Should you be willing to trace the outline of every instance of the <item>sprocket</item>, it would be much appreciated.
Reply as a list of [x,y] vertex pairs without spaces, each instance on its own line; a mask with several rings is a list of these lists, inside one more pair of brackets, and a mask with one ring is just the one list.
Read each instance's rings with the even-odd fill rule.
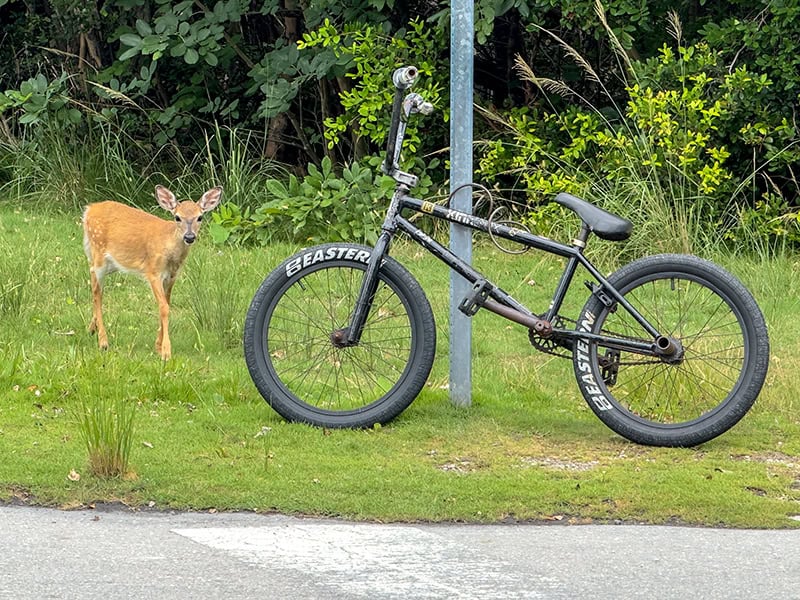
[[[553,335],[546,337],[539,336],[534,330],[529,330],[529,340],[534,347],[541,352],[565,358],[572,358],[572,345],[571,341]],[[565,329],[567,324],[577,324],[574,320],[557,315],[551,321],[553,329]]]

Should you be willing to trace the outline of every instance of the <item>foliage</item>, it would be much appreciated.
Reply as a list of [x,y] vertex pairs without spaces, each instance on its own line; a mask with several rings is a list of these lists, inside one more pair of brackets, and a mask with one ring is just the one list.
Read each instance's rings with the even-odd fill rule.
[[763,74],[772,84],[755,97],[744,90],[736,99],[754,113],[753,121],[742,121],[742,126],[749,125],[753,136],[748,145],[755,146],[768,162],[777,161],[781,168],[800,159],[800,150],[793,148],[787,153],[786,142],[797,138],[793,119],[800,93],[800,39],[797,28],[800,6],[797,1],[781,2],[760,1],[756,3],[757,12],[750,6],[743,6],[733,14],[729,14],[718,22],[707,22],[702,31],[703,37],[715,49],[719,51],[729,69],[746,68]]
[[[385,143],[389,124],[388,116],[394,93],[389,84],[394,70],[399,66],[408,64],[416,66],[421,78],[414,90],[436,107],[440,107],[447,121],[449,110],[441,105],[447,102],[447,96],[443,94],[442,76],[444,65],[434,59],[437,48],[441,47],[441,37],[419,20],[412,21],[407,32],[402,30],[390,35],[381,29],[362,23],[348,23],[341,32],[326,19],[321,27],[304,35],[298,46],[301,52],[314,48],[328,49],[337,57],[348,56],[353,68],[345,77],[355,81],[354,86],[340,95],[343,112],[339,115],[325,119],[325,135],[329,149],[341,143],[342,137],[351,127],[359,138],[366,138],[375,148]],[[418,121],[410,121],[406,131],[405,146],[413,155],[421,146]],[[425,123],[426,130],[431,124]]]
[[[0,21],[7,25],[0,43],[0,62],[9,65],[0,75],[0,181],[27,199],[37,190],[51,202],[76,206],[108,189],[125,200],[145,197],[140,190],[166,180],[224,183],[230,205],[229,240],[249,237],[235,220],[271,222],[254,212],[264,204],[265,179],[277,178],[286,187],[289,170],[302,180],[310,163],[319,171],[326,156],[337,175],[352,164],[368,165],[382,149],[388,119],[389,75],[400,64],[415,63],[422,71],[420,89],[443,115],[409,127],[407,163],[438,187],[445,183],[445,173],[431,170],[426,158],[447,147],[448,8],[432,3],[400,3],[388,0],[214,1],[113,0],[96,6],[69,0],[36,3],[10,2],[0,4]],[[792,216],[800,195],[794,172],[800,153],[794,115],[800,107],[796,24],[797,2],[695,2],[608,0],[600,11],[597,0],[477,0],[476,5],[476,103],[514,124],[527,109],[540,124],[519,123],[541,140],[538,156],[522,143],[535,171],[534,195],[576,188],[577,181],[564,176],[564,167],[586,169],[582,190],[595,174],[606,180],[627,143],[632,143],[631,172],[671,168],[668,186],[689,185],[684,197],[700,194],[707,226],[728,225],[743,214],[764,235],[794,236]],[[490,154],[480,165],[487,177],[502,180],[513,159],[495,156],[500,138],[509,152],[507,129],[491,119],[477,121],[476,139],[486,138]],[[512,66],[519,55],[539,79],[562,82],[573,95],[559,98],[520,76]],[[122,141],[112,162],[98,157],[112,137]],[[231,161],[207,160],[209,145],[220,159],[229,153]],[[269,168],[269,161],[287,164],[286,171]],[[570,115],[571,124],[548,115]],[[610,179],[620,181],[624,168]],[[112,172],[115,161],[123,174]]]
[[270,239],[271,231],[277,229],[290,231],[291,237],[304,242],[351,240],[372,242],[376,241],[386,196],[393,186],[393,180],[374,173],[370,167],[355,163],[343,169],[340,177],[335,173],[330,159],[325,156],[320,169],[310,164],[308,174],[301,179],[292,174],[285,183],[277,179],[269,180],[266,185],[273,199],[265,203],[251,213],[234,205],[225,205],[213,218],[213,233],[216,243],[229,240],[240,242],[256,241],[263,244]]
[[74,124],[80,122],[83,114],[72,105],[66,86],[66,82],[69,76],[63,71],[60,76],[50,81],[41,73],[23,82],[18,90],[10,89],[0,93],[0,113],[16,109],[20,110],[19,123],[25,125],[33,125],[45,122],[54,122],[58,124]]
[[[482,175],[501,183],[513,175],[533,199],[534,209],[530,220],[548,229],[563,210],[534,208],[560,191],[582,194],[606,204],[610,200],[644,226],[652,217],[652,208],[642,211],[640,202],[648,196],[641,189],[661,190],[676,217],[686,215],[708,233],[724,233],[728,238],[741,241],[753,227],[763,236],[783,235],[800,242],[800,231],[778,218],[788,205],[773,194],[768,202],[749,200],[746,192],[765,163],[751,168],[753,175],[742,177],[731,157],[730,146],[745,147],[753,144],[754,130],[764,131],[757,99],[767,93],[773,83],[764,73],[752,73],[743,65],[729,72],[722,63],[722,55],[702,42],[688,47],[678,43],[677,52],[664,45],[656,58],[630,63],[626,101],[612,112],[585,102],[555,111],[534,107],[508,111],[504,124],[514,133],[511,142],[502,138],[490,142],[479,163]],[[578,95],[566,83],[536,76],[526,65],[522,67],[526,77],[542,88],[569,97]],[[570,49],[589,77],[597,77],[592,68]],[[788,126],[769,133],[775,136],[788,131]],[[611,200],[610,190],[623,197]]]

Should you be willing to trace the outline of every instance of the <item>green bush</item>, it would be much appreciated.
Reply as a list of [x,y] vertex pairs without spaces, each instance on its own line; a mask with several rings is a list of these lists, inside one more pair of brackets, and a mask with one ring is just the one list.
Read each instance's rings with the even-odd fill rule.
[[[664,199],[657,204],[668,212],[660,220],[685,217],[698,241],[715,239],[723,232],[727,238],[740,241],[757,231],[764,236],[790,236],[797,241],[796,228],[776,225],[788,205],[775,196],[753,199],[751,185],[760,166],[752,167],[747,174],[732,170],[730,144],[749,145],[754,125],[740,127],[739,123],[755,121],[754,106],[741,100],[757,98],[773,84],[764,74],[752,73],[742,66],[729,73],[720,54],[701,43],[689,46],[678,45],[677,51],[663,46],[657,58],[631,63],[626,101],[615,114],[591,105],[572,105],[557,111],[534,106],[508,111],[504,123],[512,135],[488,142],[479,162],[480,175],[499,186],[511,182],[527,191],[530,205],[529,222],[548,231],[563,214],[562,210],[542,206],[561,190],[586,196],[644,223],[653,220],[653,202],[642,203],[654,193]],[[523,67],[527,78],[543,88],[569,97],[574,92],[565,83],[539,78]],[[674,236],[673,228],[663,228],[663,235]],[[595,74],[584,64],[590,77]]]
[[266,182],[266,187],[272,199],[252,211],[228,203],[212,214],[211,234],[217,243],[229,241],[244,243],[251,242],[263,244],[271,240],[275,231],[289,231],[292,239],[305,243],[314,243],[322,241],[363,241],[369,243],[376,241],[385,206],[394,184],[390,178],[375,173],[371,167],[356,163],[344,168],[340,175],[334,172],[332,162],[326,157],[319,168],[309,164],[308,173],[303,179],[291,174],[286,181],[271,179]]
[[710,46],[721,55],[721,64],[732,71],[742,69],[760,74],[770,83],[754,95],[747,86],[735,93],[739,117],[735,123],[744,144],[736,144],[740,151],[733,154],[738,169],[763,165],[763,176],[759,182],[760,191],[777,192],[796,203],[800,189],[794,173],[795,166],[800,159],[796,119],[800,97],[800,39],[797,25],[800,14],[800,3],[795,1],[783,2],[760,0],[754,3],[736,3],[718,19],[711,20],[701,29],[701,34]]

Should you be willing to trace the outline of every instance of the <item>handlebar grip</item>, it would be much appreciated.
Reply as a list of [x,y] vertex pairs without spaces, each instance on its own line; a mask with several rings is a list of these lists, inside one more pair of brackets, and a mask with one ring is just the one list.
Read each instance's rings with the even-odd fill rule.
[[392,79],[395,86],[398,90],[405,90],[410,88],[416,80],[418,75],[418,69],[413,66],[407,66],[396,69],[393,74]]

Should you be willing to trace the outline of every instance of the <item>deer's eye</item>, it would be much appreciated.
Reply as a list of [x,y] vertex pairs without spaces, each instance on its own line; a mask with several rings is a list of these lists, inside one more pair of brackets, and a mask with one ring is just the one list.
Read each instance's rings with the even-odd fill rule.
[[175,220],[175,222],[181,222],[181,218],[180,217],[176,215],[174,218]]
[[200,215],[197,217],[197,221],[200,222],[202,221],[203,217],[204,216]]

